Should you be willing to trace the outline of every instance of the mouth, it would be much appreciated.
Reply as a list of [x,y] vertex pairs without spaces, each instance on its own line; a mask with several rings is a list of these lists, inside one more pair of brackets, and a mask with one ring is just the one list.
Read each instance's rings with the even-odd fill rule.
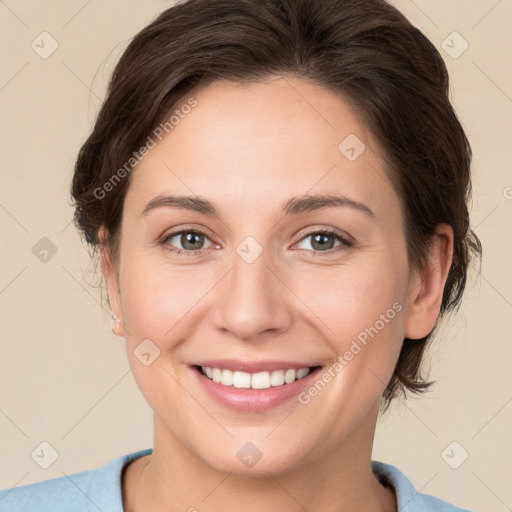
[[261,412],[298,397],[299,393],[312,383],[322,366],[306,366],[302,363],[276,362],[245,362],[229,360],[218,360],[214,361],[206,361],[191,365],[190,368],[207,396],[224,406],[237,411],[254,412]]
[[206,366],[199,366],[197,365],[193,367],[208,379],[223,386],[240,389],[252,389],[259,390],[288,385],[304,378],[320,367],[307,367],[280,369],[269,371],[263,371],[252,373],[242,371]]

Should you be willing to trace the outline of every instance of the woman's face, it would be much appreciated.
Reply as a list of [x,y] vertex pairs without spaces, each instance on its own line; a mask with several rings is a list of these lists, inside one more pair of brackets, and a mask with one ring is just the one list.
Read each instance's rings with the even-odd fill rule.
[[[241,474],[278,473],[334,454],[347,456],[353,449],[370,451],[380,397],[393,372],[409,322],[410,307],[418,293],[418,281],[409,273],[400,200],[388,180],[375,142],[344,101],[320,86],[295,78],[279,79],[246,86],[219,81],[197,92],[173,122],[173,127],[136,167],[124,204],[118,275],[106,273],[111,303],[123,326],[129,360],[136,381],[155,415],[155,445],[181,446],[214,469]],[[306,373],[287,370],[316,369],[301,379],[290,382]]]

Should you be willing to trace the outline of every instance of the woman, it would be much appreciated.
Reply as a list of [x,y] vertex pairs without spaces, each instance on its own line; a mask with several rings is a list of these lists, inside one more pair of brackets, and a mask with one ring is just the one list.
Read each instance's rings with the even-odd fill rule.
[[189,0],[167,10],[135,37],[116,66],[107,96],[93,130],[78,155],[72,187],[77,227],[99,257],[113,314],[112,332],[125,339],[130,366],[141,392],[154,411],[154,448],[123,456],[98,469],[0,492],[0,510],[207,511],[231,510],[386,511],[456,511],[462,509],[417,491],[399,468],[370,459],[377,415],[406,390],[419,393],[429,386],[420,373],[423,354],[441,317],[460,304],[471,257],[481,255],[480,242],[469,226],[470,146],[449,100],[447,70],[437,50],[395,8],[381,0]]

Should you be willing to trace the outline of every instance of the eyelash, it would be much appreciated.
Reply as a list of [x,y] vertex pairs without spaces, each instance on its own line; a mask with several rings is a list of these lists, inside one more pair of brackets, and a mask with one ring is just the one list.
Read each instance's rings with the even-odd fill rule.
[[[341,250],[345,250],[356,245],[355,242],[341,235],[337,231],[328,228],[319,230],[318,229],[307,232],[295,243],[297,243],[312,235],[320,234],[332,236],[342,243],[337,247],[324,251],[307,250],[307,252],[312,252],[312,257],[324,256],[324,254],[331,255]],[[200,230],[194,229],[184,229],[166,235],[161,242],[161,244],[166,246],[166,249],[175,254],[179,255],[184,254],[187,256],[195,256],[204,250],[208,251],[212,249],[212,247],[204,249],[189,250],[177,249],[167,244],[168,241],[176,236],[184,233],[202,235],[208,238],[207,234]]]

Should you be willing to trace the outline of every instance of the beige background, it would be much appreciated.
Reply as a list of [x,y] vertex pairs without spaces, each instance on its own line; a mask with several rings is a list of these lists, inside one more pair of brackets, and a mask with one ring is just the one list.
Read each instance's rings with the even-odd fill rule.
[[[2,244],[0,255],[0,315],[2,334],[0,367],[0,489],[94,468],[123,454],[152,446],[152,414],[134,383],[126,358],[123,342],[111,335],[109,313],[102,307],[97,275],[72,225],[68,193],[75,155],[90,129],[104,94],[106,81],[127,40],[172,2],[156,1],[5,1],[0,1],[1,44],[0,83],[1,128],[0,145],[0,229]],[[417,489],[474,510],[500,512],[512,509],[511,469],[512,393],[510,364],[512,352],[512,239],[510,232],[512,213],[512,110],[512,2],[508,0],[402,0],[393,2],[438,46],[451,72],[454,103],[474,149],[474,202],[471,219],[485,249],[481,275],[472,274],[462,309],[442,330],[431,352],[431,377],[440,380],[431,394],[397,406],[379,421],[373,458],[397,465],[413,482]],[[45,440],[58,451],[58,459],[47,469],[40,468],[30,455]],[[42,31],[48,31],[58,44],[57,50],[44,60],[30,46]],[[441,44],[455,30],[470,44],[456,60],[446,53]],[[58,250],[43,263],[31,250],[42,237],[48,237]],[[444,459],[458,463],[466,450],[470,457],[457,469],[452,469]],[[460,50],[462,41],[450,36],[447,43]],[[441,456],[453,440],[458,443],[448,457]]]

